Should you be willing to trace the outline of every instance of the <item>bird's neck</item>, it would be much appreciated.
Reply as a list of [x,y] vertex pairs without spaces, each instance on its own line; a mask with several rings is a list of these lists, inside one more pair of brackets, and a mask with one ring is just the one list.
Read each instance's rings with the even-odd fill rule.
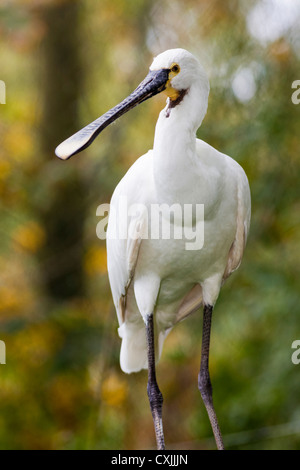
[[184,203],[193,202],[188,200],[192,195],[192,186],[197,177],[199,179],[198,171],[199,163],[196,151],[196,132],[200,125],[206,113],[208,96],[201,88],[196,85],[186,92],[179,103],[173,107],[168,104],[161,112],[156,126],[154,142],[154,177],[158,198],[162,202],[171,204],[175,202]]

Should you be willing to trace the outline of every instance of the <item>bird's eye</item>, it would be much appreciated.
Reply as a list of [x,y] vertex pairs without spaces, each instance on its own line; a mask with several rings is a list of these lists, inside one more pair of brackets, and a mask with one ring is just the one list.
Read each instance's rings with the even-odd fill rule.
[[172,66],[171,71],[174,73],[178,73],[180,71],[180,67],[176,64]]

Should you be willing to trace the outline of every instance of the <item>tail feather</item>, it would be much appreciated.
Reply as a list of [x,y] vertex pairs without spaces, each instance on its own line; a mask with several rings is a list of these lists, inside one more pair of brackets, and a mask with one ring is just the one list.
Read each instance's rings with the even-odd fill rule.
[[[145,326],[143,322],[136,324],[131,324],[124,322],[118,329],[119,336],[122,338],[120,357],[120,365],[122,370],[126,373],[138,372],[143,369],[148,369],[147,344]],[[162,351],[164,341],[170,330],[158,332],[158,340],[156,343],[156,350],[155,352],[156,362],[159,361]]]
[[137,372],[143,369],[147,369],[148,365],[147,356],[147,346],[145,328],[141,325],[134,325],[130,324],[130,326],[125,322],[119,327],[118,331],[119,335],[122,339],[121,349],[120,356],[120,365],[122,370],[126,373]]

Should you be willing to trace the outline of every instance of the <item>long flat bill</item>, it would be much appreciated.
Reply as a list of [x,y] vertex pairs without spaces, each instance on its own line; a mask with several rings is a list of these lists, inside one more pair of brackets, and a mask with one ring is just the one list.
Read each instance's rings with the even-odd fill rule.
[[165,69],[154,71],[150,71],[147,76],[133,92],[120,103],[103,115],[73,135],[63,142],[56,148],[55,152],[58,157],[63,160],[67,160],[72,156],[88,147],[99,134],[102,130],[117,119],[122,115],[137,105],[164,90],[168,77],[169,70]]

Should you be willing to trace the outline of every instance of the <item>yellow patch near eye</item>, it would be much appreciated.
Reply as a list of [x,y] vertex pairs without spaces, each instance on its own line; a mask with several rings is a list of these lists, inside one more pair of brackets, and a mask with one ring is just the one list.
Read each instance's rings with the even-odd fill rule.
[[177,100],[178,96],[179,98],[180,92],[171,86],[171,81],[180,71],[180,68],[178,64],[174,63],[170,66],[169,78],[166,84],[166,88],[164,91],[165,94],[173,101]]

